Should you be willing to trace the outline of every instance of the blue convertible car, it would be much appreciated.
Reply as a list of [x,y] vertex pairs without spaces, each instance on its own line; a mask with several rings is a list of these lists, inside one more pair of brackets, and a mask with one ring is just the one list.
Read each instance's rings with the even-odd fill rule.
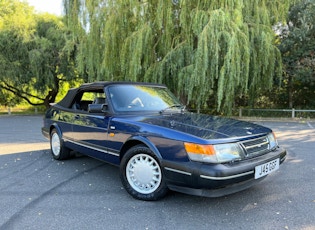
[[97,83],[84,84],[78,88],[70,89],[65,97],[58,103],[51,106],[45,114],[42,132],[44,136],[50,139],[51,150],[53,157],[57,160],[62,160],[70,157],[70,151],[73,150],[104,161],[119,166],[122,184],[129,194],[138,199],[145,200],[156,200],[165,196],[168,190],[172,190],[195,195],[213,197],[222,196],[243,190],[257,183],[271,173],[277,170],[286,157],[286,151],[278,146],[275,136],[269,128],[247,122],[219,117],[187,112],[184,107],[165,86],[156,84],[121,82],[95,82]]

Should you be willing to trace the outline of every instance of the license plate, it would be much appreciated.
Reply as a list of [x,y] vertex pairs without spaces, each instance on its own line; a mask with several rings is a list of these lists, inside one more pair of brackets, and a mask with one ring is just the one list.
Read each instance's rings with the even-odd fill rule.
[[276,159],[261,165],[255,167],[255,179],[257,179],[267,175],[279,169],[279,159],[280,158]]

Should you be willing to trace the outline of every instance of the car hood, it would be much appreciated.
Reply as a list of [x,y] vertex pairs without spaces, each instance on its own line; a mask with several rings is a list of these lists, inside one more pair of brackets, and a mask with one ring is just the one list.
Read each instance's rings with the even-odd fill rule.
[[211,116],[202,114],[190,113],[179,113],[177,114],[166,115],[162,115],[151,117],[146,117],[140,120],[141,122],[171,129],[185,133],[191,135],[204,139],[208,139],[237,138],[246,137],[254,135],[265,134],[271,132],[270,129],[259,125],[243,121],[227,118],[215,116]]

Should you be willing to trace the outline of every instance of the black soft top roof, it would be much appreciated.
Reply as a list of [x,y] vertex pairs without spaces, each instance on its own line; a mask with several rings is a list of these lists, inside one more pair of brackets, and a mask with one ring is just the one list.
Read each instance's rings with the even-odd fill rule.
[[100,91],[100,92],[104,91],[104,88],[109,85],[123,84],[136,85],[152,85],[161,87],[165,87],[165,85],[150,83],[129,82],[115,82],[103,81],[99,81],[101,82],[85,83],[78,87],[69,89],[69,90],[63,99],[56,104],[58,106],[60,106],[66,108],[70,108],[76,96],[77,95],[81,92],[79,91],[93,91],[97,92]]
[[81,91],[103,91],[104,87],[110,83],[111,82],[95,82],[93,83],[86,83],[76,88],[73,88],[69,89],[67,93],[63,99],[59,102],[56,104],[62,107],[69,108],[72,104],[75,97]]

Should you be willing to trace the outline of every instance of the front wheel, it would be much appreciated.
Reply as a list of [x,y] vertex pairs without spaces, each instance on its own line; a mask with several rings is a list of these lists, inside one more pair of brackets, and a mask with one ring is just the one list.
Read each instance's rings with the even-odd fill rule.
[[69,149],[64,146],[63,145],[63,141],[56,130],[57,129],[53,129],[51,132],[50,137],[50,142],[51,152],[53,156],[54,159],[58,160],[62,160],[66,159],[70,157],[70,149]]
[[122,160],[120,168],[120,172],[122,183],[125,188],[130,195],[137,199],[150,201],[159,199],[165,196],[168,190],[167,186],[166,186],[161,168],[157,158],[148,147],[142,145],[138,145],[133,147],[127,151]]

